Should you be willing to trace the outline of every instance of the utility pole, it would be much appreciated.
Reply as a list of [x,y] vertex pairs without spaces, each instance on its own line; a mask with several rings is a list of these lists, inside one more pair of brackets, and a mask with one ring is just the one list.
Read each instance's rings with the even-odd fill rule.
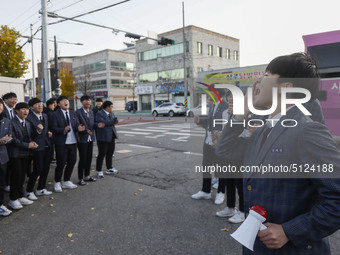
[[36,97],[36,91],[35,74],[35,68],[34,55],[33,38],[33,26],[34,25],[30,24],[31,34],[31,45],[32,57],[31,55],[32,59],[32,97]]
[[186,49],[185,32],[185,27],[184,10],[184,2],[182,2],[183,21],[183,59],[184,77],[184,101],[185,107],[188,107],[187,90],[188,89],[187,84],[186,60]]
[[56,80],[53,80],[56,82],[55,86],[56,84],[55,92],[55,96],[59,97],[61,94],[61,90],[60,88],[61,82],[59,78],[58,58],[57,47],[57,43],[56,36],[54,36],[54,47],[55,51],[54,62],[54,70],[55,68],[54,75],[56,77],[52,77]]
[[41,0],[42,12],[42,32],[43,52],[43,66],[44,86],[44,90],[45,94],[44,101],[47,101],[50,97],[51,99],[51,88],[49,72],[49,61],[48,63],[49,55],[48,36],[47,17],[46,0]]

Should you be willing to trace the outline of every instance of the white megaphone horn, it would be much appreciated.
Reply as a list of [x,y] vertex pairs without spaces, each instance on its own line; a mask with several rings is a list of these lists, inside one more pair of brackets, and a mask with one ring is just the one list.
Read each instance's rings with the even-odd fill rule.
[[248,217],[246,219],[237,230],[233,233],[231,235],[233,238],[244,246],[252,251],[253,251],[254,243],[259,230],[263,230],[267,228],[267,227],[262,224],[267,218],[267,214],[266,210],[262,207],[258,205],[255,205],[250,208]]

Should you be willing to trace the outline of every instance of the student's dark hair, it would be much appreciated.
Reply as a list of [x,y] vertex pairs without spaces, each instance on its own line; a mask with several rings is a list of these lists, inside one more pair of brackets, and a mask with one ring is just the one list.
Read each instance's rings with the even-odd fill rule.
[[81,102],[87,100],[91,100],[91,97],[87,95],[83,95],[80,99]]
[[102,110],[103,108],[105,111],[106,108],[111,106],[112,105],[114,104],[110,101],[105,101],[102,106]]
[[69,100],[68,99],[66,96],[59,96],[57,99],[57,103],[61,103],[59,102],[65,99]]
[[17,98],[17,96],[14,92],[10,92],[5,94],[2,96],[3,101],[4,100],[6,100],[14,97]]
[[[4,119],[3,118],[3,110],[0,114],[0,120]],[[0,97],[0,105],[1,103],[4,107],[4,103],[2,99]]]
[[[271,74],[275,74],[279,75],[278,83],[291,82],[294,87],[304,88],[310,91],[311,95],[311,100],[313,100],[317,97],[318,93],[319,81],[319,75],[317,65],[314,59],[304,53],[293,53],[295,54],[280,56],[272,60],[268,65],[265,72],[270,72]],[[293,93],[293,98],[299,98],[302,94]]]
[[20,102],[16,104],[15,109],[15,110],[19,110],[23,108],[28,109],[29,109],[29,105],[27,103],[23,102]]
[[102,102],[104,101],[100,98],[98,98],[97,97],[96,102]]
[[50,104],[51,105],[55,103],[53,102],[57,100],[55,98],[51,98],[47,100],[46,103],[47,108]]

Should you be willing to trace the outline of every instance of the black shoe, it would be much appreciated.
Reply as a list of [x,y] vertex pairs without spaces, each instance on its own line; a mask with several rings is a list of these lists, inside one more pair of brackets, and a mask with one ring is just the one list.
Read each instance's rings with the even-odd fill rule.
[[86,184],[82,178],[81,180],[79,180],[78,184],[81,186],[87,185]]

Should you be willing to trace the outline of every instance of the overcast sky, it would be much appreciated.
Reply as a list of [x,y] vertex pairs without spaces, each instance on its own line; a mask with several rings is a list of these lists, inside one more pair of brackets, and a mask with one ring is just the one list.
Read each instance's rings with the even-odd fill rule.
[[[184,0],[185,6],[185,24],[197,26],[240,39],[240,61],[242,66],[265,64],[278,55],[287,54],[304,50],[302,35],[317,33],[336,30],[340,30],[340,0],[280,0]],[[139,34],[146,35],[148,30],[161,33],[182,27],[182,0],[132,0],[105,10],[79,18],[91,22]],[[130,42],[131,38],[125,38],[123,33],[116,35],[109,30],[69,21],[49,26],[48,34],[52,40],[55,34],[58,40],[76,43],[83,43],[85,46],[80,46],[65,44],[58,44],[59,51],[61,56],[79,56],[105,49],[120,49],[124,48],[123,42]],[[29,27],[32,22],[35,31],[40,27],[41,21],[38,11],[41,7],[41,0],[0,0],[0,25],[7,25],[19,31],[24,35],[30,35]],[[67,17],[71,17],[118,2],[123,0],[49,0],[48,5],[48,10]],[[35,45],[34,49],[35,59],[40,61],[41,46],[39,41],[34,41]],[[31,59],[31,44],[27,44],[23,47],[27,58]],[[53,54],[53,45],[51,41],[50,47]],[[56,20],[49,17],[49,23]],[[27,74],[26,79],[32,76]],[[36,35],[40,38],[40,32]],[[26,41],[22,40],[22,44]]]

